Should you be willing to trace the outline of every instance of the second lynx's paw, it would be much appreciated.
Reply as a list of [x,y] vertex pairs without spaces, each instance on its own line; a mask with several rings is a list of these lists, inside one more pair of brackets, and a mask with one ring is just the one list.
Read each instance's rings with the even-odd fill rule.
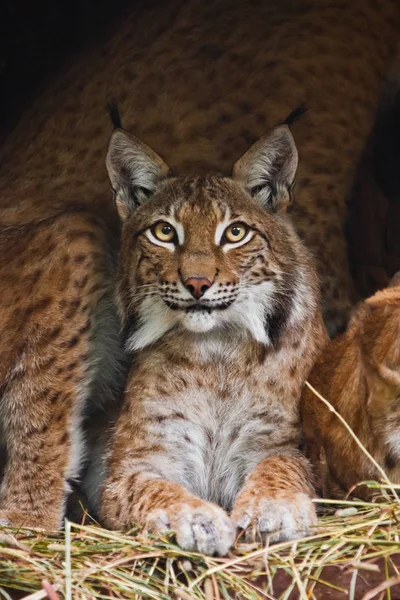
[[177,542],[184,550],[197,551],[209,555],[217,554],[223,556],[227,554],[234,541],[235,535],[235,529],[230,519],[223,509],[213,504],[202,501],[190,503],[180,503],[172,506],[168,509],[159,509],[152,511],[148,516],[146,523],[147,529],[160,532],[172,531],[175,533]]
[[293,540],[311,534],[317,522],[316,512],[310,497],[306,493],[282,492],[271,499],[255,492],[254,494],[248,493],[239,496],[232,513],[232,521],[238,528],[246,530],[246,538],[258,538],[268,535],[273,543],[281,541]]

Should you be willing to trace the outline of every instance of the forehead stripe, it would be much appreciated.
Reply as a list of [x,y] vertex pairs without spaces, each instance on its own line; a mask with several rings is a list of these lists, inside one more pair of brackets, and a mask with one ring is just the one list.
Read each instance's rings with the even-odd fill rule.
[[167,220],[174,228],[177,234],[179,245],[183,245],[185,236],[184,235],[184,229],[182,223],[177,220],[175,216],[175,206],[171,206],[169,216]]
[[230,223],[231,217],[229,208],[227,208],[224,216],[224,220],[220,223],[217,226],[215,234],[215,241],[216,245],[220,245],[221,239],[224,232],[226,228]]

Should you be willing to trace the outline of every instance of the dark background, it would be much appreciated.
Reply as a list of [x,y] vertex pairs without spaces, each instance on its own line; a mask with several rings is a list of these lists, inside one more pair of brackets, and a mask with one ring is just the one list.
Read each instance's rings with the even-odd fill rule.
[[24,106],[52,74],[62,67],[64,63],[89,45],[101,42],[108,30],[119,16],[130,6],[138,4],[139,0],[0,0],[0,136],[10,131]]

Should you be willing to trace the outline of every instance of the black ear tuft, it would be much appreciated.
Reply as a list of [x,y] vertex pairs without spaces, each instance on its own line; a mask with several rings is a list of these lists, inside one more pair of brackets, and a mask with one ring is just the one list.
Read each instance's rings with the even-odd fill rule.
[[304,102],[302,104],[292,110],[289,114],[281,124],[282,125],[286,125],[289,127],[291,127],[295,121],[296,121],[304,115],[309,109]]
[[110,118],[112,122],[114,129],[118,129],[122,128],[122,123],[120,114],[117,101],[115,99],[111,99],[107,104],[107,108],[109,113]]

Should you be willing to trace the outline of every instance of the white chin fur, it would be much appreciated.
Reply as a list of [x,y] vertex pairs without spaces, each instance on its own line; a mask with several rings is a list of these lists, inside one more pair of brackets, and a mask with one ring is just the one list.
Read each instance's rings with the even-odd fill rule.
[[181,322],[184,327],[191,332],[200,333],[209,331],[215,327],[217,323],[216,313],[211,313],[211,314],[206,311],[202,311],[200,312],[194,312],[184,313],[181,318]]
[[[264,326],[265,315],[272,306],[272,299],[274,287],[272,282],[267,281],[240,294],[230,307],[224,310],[216,310],[211,313],[207,311],[187,312],[170,310],[161,298],[146,298],[142,304],[138,318],[139,327],[131,336],[127,343],[128,350],[138,350],[150,345],[160,339],[169,331],[178,326],[191,332],[200,334],[219,329],[233,330],[239,334],[243,333],[248,334],[256,341],[267,345],[271,343],[268,333]],[[295,307],[292,318],[301,320],[307,311],[307,307],[303,307],[298,298],[295,298]]]

